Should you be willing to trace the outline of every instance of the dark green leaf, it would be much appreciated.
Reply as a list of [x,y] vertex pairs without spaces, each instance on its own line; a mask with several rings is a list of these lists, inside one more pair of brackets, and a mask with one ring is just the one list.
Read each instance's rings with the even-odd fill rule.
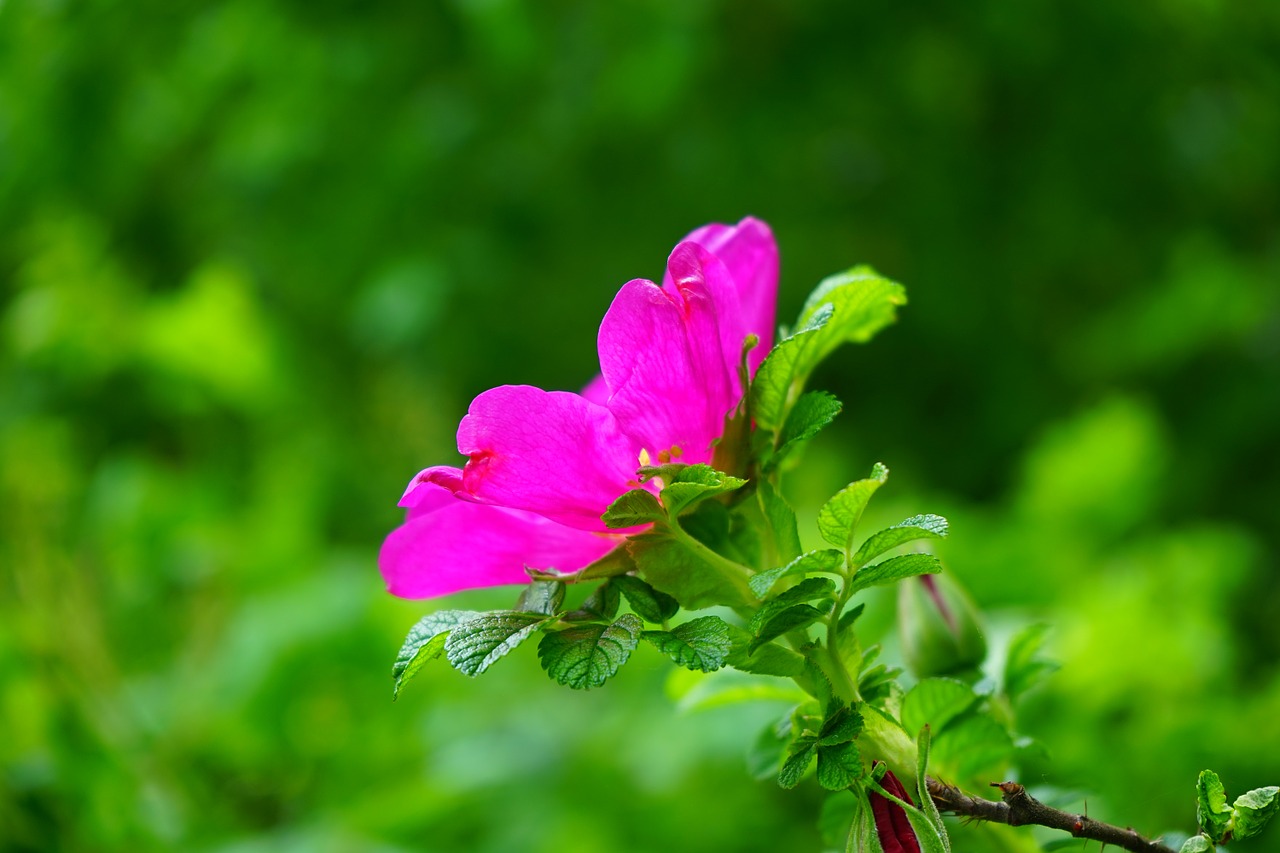
[[515,607],[517,611],[542,615],[555,615],[565,596],[565,584],[560,581],[541,580],[533,582],[523,590]]
[[873,468],[869,478],[853,482],[834,496],[821,508],[818,518],[819,531],[826,541],[842,550],[849,550],[858,523],[872,495],[887,480],[888,470],[883,464],[877,463]]
[[598,624],[576,626],[558,631],[547,632],[540,643],[538,652],[543,669],[558,683],[576,689],[587,689],[600,686],[625,663],[636,646],[643,626],[639,618],[632,614],[624,614],[610,625]]
[[796,517],[793,509],[765,478],[757,481],[757,489],[762,508],[773,534],[774,543],[778,553],[778,558],[782,560],[791,560],[801,553],[801,548]]
[[806,339],[813,337],[832,316],[833,310],[827,307],[814,310],[802,328],[776,345],[758,369],[751,386],[752,408],[758,427],[765,430],[779,430],[782,426],[793,395],[798,393],[807,377],[811,364],[805,361]]
[[699,501],[735,490],[745,485],[746,481],[717,471],[709,465],[701,464],[683,467],[661,492],[661,500],[668,514],[673,517],[689,506]]
[[819,745],[824,746],[832,746],[854,740],[863,729],[863,719],[861,715],[856,709],[844,704],[838,704],[832,709],[824,723],[819,736]]
[[935,732],[941,732],[947,723],[970,708],[979,699],[969,686],[959,681],[946,678],[926,678],[915,685],[904,697],[901,712],[901,721],[907,732],[919,732],[926,724]]
[[842,403],[833,395],[823,391],[811,391],[803,394],[797,399],[778,437],[778,449],[775,455],[779,458],[785,455],[798,444],[812,437],[835,419],[842,409]]
[[648,583],[637,577],[627,575],[616,577],[613,581],[636,614],[646,621],[657,624],[664,623],[678,612],[679,604],[675,598],[656,590]]
[[870,703],[878,703],[890,694],[891,688],[902,671],[900,667],[890,667],[884,664],[879,664],[866,669],[858,678],[858,690],[863,699]]
[[854,592],[874,586],[893,582],[905,578],[925,574],[934,574],[942,571],[941,564],[936,556],[928,554],[907,554],[889,559],[877,564],[860,569],[849,585]]
[[822,787],[831,791],[840,791],[849,787],[863,776],[863,768],[860,755],[854,743],[846,742],[831,746],[822,746],[818,747],[817,778]]
[[861,567],[871,560],[892,549],[908,542],[924,539],[936,539],[946,537],[948,530],[948,521],[941,516],[926,514],[906,519],[898,524],[875,533],[860,546],[852,561],[854,566]]
[[832,549],[823,549],[808,552],[796,558],[786,565],[758,573],[750,578],[749,585],[756,595],[763,598],[780,578],[797,574],[802,575],[815,572],[838,574],[844,561],[842,552]]
[[844,634],[856,621],[861,616],[865,609],[865,603],[859,603],[842,614],[838,623],[838,630],[840,634]]
[[642,636],[679,665],[694,671],[711,672],[723,667],[732,645],[728,624],[715,615],[695,619],[677,626],[671,631],[646,631]]
[[754,637],[741,629],[730,625],[730,635],[733,645],[726,659],[726,664],[743,672],[787,678],[794,678],[802,674],[806,668],[806,657],[772,642],[751,650]]
[[450,664],[463,673],[473,676],[478,675],[525,640],[547,617],[537,614],[502,611],[497,611],[480,615],[457,626],[451,631],[445,643],[445,652]]
[[624,493],[611,504],[601,518],[606,526],[612,529],[623,529],[665,520],[666,514],[658,499],[650,492],[643,489],[634,489]]
[[392,673],[394,679],[393,698],[397,697],[403,685],[413,678],[425,663],[442,655],[449,630],[479,615],[476,611],[456,610],[445,610],[428,614],[418,621],[410,630],[393,664]]
[[896,320],[896,307],[906,304],[906,294],[902,286],[878,275],[864,265],[827,278],[810,294],[800,315],[800,323],[806,323],[829,305],[833,308],[833,316],[804,343],[804,350],[797,368],[804,376],[834,349],[844,343],[864,343],[882,328]]
[[1270,786],[1252,790],[1238,797],[1232,805],[1233,815],[1231,825],[1234,840],[1242,840],[1258,835],[1280,809],[1280,787]]
[[815,757],[815,746],[811,739],[800,738],[796,743],[778,774],[778,784],[785,789],[790,789],[796,787],[806,774]]
[[1011,640],[1007,652],[1003,678],[1003,691],[1010,701],[1015,701],[1047,676],[1058,669],[1058,665],[1040,656],[1049,628],[1046,624],[1032,624],[1021,629]]
[[1225,790],[1217,774],[1210,770],[1204,770],[1199,775],[1197,781],[1197,817],[1199,828],[1216,843],[1221,843],[1231,817],[1231,809],[1227,806]]
[[783,591],[763,604],[753,616],[750,625],[752,632],[758,634],[758,628],[763,625],[777,613],[794,604],[828,598],[835,594],[835,582],[828,578],[806,578],[795,585]]
[[587,596],[578,610],[563,614],[561,618],[568,621],[589,621],[612,620],[620,607],[620,593],[618,588],[610,579],[600,584]]
[[804,628],[823,617],[824,612],[808,604],[797,604],[775,613],[756,630],[756,637],[747,651],[753,652],[761,646],[791,631]]
[[716,605],[740,606],[750,604],[752,596],[746,584],[746,573],[735,573],[734,568],[714,559],[710,553],[677,538],[669,531],[652,531],[630,537],[628,546],[644,578],[655,588],[672,596],[685,608],[694,610]]

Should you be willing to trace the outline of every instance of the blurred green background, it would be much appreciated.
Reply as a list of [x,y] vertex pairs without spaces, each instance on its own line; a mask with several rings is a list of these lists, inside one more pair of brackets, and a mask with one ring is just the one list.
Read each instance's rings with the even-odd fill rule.
[[[1191,827],[1194,774],[1213,766],[1233,793],[1280,781],[1280,480],[1274,472],[1280,420],[1280,4],[1214,0],[887,2],[351,2],[1,0],[0,40],[0,847],[7,851],[818,850],[816,784],[788,794],[744,772],[745,742],[777,707],[681,712],[662,694],[668,667],[645,651],[607,688],[584,695],[553,687],[524,648],[485,680],[434,667],[392,705],[389,663],[409,624],[439,603],[399,602],[384,594],[374,559],[404,482],[422,466],[453,461],[452,432],[472,395],[502,382],[575,389],[594,373],[594,330],[616,289],[630,277],[657,277],[675,240],[699,224],[756,215],[773,224],[783,256],[780,318],[788,319],[821,276],[864,262],[907,284],[912,304],[872,346],[839,352],[817,379],[847,405],[789,487],[803,513],[880,459],[895,471],[879,520],[927,510],[951,517],[954,537],[939,551],[990,614],[993,646],[1026,621],[1048,621],[1062,671],[1026,701],[1021,728],[1047,746],[1021,778],[1087,794],[1090,814],[1152,831]],[[511,593],[458,595],[451,606],[509,606]],[[875,600],[869,625],[887,628],[892,605]]]

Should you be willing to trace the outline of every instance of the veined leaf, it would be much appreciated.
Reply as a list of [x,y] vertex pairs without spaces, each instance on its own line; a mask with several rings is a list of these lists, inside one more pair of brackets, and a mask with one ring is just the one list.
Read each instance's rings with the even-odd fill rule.
[[1216,773],[1210,770],[1204,770],[1199,775],[1197,781],[1197,818],[1200,829],[1216,843],[1221,843],[1231,818],[1231,811],[1227,805],[1225,791],[1220,779]]
[[830,549],[823,549],[808,552],[796,558],[786,565],[758,573],[750,578],[749,585],[754,593],[761,598],[765,597],[777,581],[784,576],[803,575],[816,572],[838,574],[844,560],[842,552]]
[[822,787],[831,791],[840,791],[848,788],[863,776],[863,767],[859,751],[853,742],[845,742],[831,746],[818,746],[817,751],[817,779]]
[[761,364],[751,385],[753,412],[759,429],[776,431],[782,427],[793,395],[802,386],[812,364],[804,361],[807,339],[817,334],[832,317],[833,309],[827,305],[812,311],[806,321],[796,332],[778,343]]
[[703,672],[712,672],[723,667],[732,645],[728,624],[716,616],[707,616],[691,620],[676,627],[670,631],[645,631],[642,636],[679,665],[688,669]]
[[410,630],[393,664],[392,673],[394,679],[393,698],[397,697],[403,685],[413,678],[426,663],[439,657],[443,652],[446,639],[451,629],[479,615],[477,611],[455,610],[445,610],[428,614],[418,621]]
[[928,554],[907,554],[889,559],[877,564],[860,569],[851,581],[850,586],[854,592],[874,586],[893,582],[905,578],[925,574],[935,574],[942,571],[941,564],[936,556]]
[[947,537],[948,523],[946,519],[936,515],[926,514],[912,517],[872,535],[859,548],[851,561],[855,567],[861,567],[871,560],[892,549],[908,542],[924,539],[935,539]]
[[478,675],[525,640],[541,624],[549,620],[544,615],[509,611],[498,611],[480,615],[456,626],[450,633],[444,647],[447,659],[454,668],[468,675],[474,676]]
[[796,787],[807,772],[815,757],[815,746],[812,739],[800,738],[793,747],[778,775],[778,784],[785,789],[790,789]]
[[773,487],[767,479],[761,478],[757,483],[757,490],[762,509],[772,531],[779,558],[783,560],[792,560],[802,552],[795,512],[785,499]]
[[652,493],[643,489],[634,489],[624,493],[611,504],[601,517],[606,526],[612,529],[623,529],[665,520],[666,512]]
[[523,590],[515,608],[519,612],[531,613],[549,616],[554,615],[563,602],[566,586],[562,581],[554,580],[535,580]]
[[824,391],[811,391],[803,394],[796,400],[778,436],[778,448],[774,458],[782,458],[798,444],[811,438],[833,421],[842,410],[843,404],[833,395]]
[[793,678],[802,674],[806,668],[806,658],[796,652],[771,642],[753,649],[754,636],[741,629],[730,625],[730,635],[733,645],[726,659],[728,665],[743,672],[786,678]]
[[754,653],[759,647],[788,632],[804,628],[823,617],[824,612],[808,604],[796,604],[774,613],[758,627],[754,639],[748,649],[748,653]]
[[821,508],[818,518],[819,531],[826,541],[844,551],[849,550],[856,527],[872,495],[887,480],[888,470],[883,464],[877,463],[873,468],[869,478],[853,482],[834,496]]
[[856,709],[842,703],[830,711],[821,729],[818,742],[820,746],[832,746],[852,741],[861,733],[863,726],[863,717]]
[[611,577],[635,571],[637,567],[630,553],[625,546],[620,545],[580,570],[575,574],[576,580],[588,580]]
[[1199,834],[1187,839],[1180,849],[1179,853],[1211,853],[1214,848],[1214,844],[1205,835]]
[[927,725],[935,732],[941,732],[946,724],[970,708],[979,699],[971,688],[962,682],[946,678],[926,678],[917,683],[904,697],[901,713],[902,726],[909,732],[917,732]]
[[824,279],[809,296],[800,314],[799,324],[806,324],[829,304],[834,314],[821,328],[806,340],[800,367],[805,376],[833,350],[844,343],[864,343],[884,327],[895,321],[897,307],[907,303],[905,290],[900,284],[881,277],[868,267],[860,266]]
[[702,500],[720,495],[740,488],[746,484],[746,480],[728,475],[704,464],[681,467],[661,492],[661,501],[668,514],[673,517],[686,508]]
[[745,572],[735,574],[734,567],[714,558],[709,550],[676,538],[672,532],[658,529],[629,537],[627,546],[646,581],[660,591],[672,596],[686,609],[694,610],[716,605],[740,606],[753,603]]
[[671,596],[657,590],[640,578],[628,575],[615,577],[613,581],[637,615],[648,622],[658,624],[664,623],[679,611],[679,603]]
[[1271,786],[1252,790],[1238,797],[1232,805],[1232,816],[1230,828],[1234,840],[1243,840],[1259,834],[1280,809],[1280,787]]
[[539,645],[539,657],[544,670],[558,683],[576,689],[587,689],[600,686],[626,662],[638,643],[643,626],[641,620],[633,614],[624,614],[610,625],[598,624],[576,626],[563,630],[546,632]]
[[816,600],[834,595],[835,582],[827,578],[807,578],[761,605],[752,618],[749,627],[753,634],[759,636],[761,628],[775,616],[793,605]]

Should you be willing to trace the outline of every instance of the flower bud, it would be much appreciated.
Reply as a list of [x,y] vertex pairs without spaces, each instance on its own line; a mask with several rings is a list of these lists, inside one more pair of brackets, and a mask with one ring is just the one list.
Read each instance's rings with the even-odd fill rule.
[[[877,836],[884,853],[921,853],[921,846],[904,808],[873,790],[868,790],[868,796],[872,811]],[[892,771],[887,771],[880,780],[880,784],[883,789],[904,802],[914,806],[914,803]]]
[[976,608],[963,588],[950,575],[918,575],[899,584],[898,599],[899,629],[905,661],[913,674],[919,678],[962,674],[976,669],[986,656],[986,645]]

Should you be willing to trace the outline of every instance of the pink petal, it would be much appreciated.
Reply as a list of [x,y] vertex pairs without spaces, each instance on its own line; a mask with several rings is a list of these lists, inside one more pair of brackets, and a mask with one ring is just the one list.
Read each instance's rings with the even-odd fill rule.
[[460,424],[457,435],[459,451],[470,457],[462,472],[465,492],[481,503],[534,512],[565,525],[585,530],[605,531],[600,518],[609,504],[625,491],[636,486],[639,445],[623,433],[610,410],[570,392],[549,392],[529,386],[501,386],[478,395]]
[[[753,374],[773,344],[775,325],[779,263],[776,243],[769,227],[760,220],[748,216],[735,226],[711,224],[695,230],[682,241],[696,243],[715,255],[723,262],[736,286],[741,322],[726,322],[724,310],[719,311],[727,339],[737,339],[735,346],[725,345],[725,354],[737,360],[742,338],[749,333],[759,336],[760,344],[747,358]],[[672,288],[673,282],[669,272],[663,287]],[[722,308],[717,294],[717,306]]]
[[715,305],[707,286],[708,275],[722,285],[727,274],[719,261],[698,246],[688,243],[678,246],[669,260],[674,293],[645,280],[634,280],[625,285],[614,300],[601,325],[598,342],[602,372],[612,392],[608,407],[624,428],[657,461],[659,453],[679,447],[683,462],[705,462],[711,459],[711,442],[722,434],[724,417],[738,401],[722,347]]
[[602,556],[622,541],[620,537],[586,532],[563,526],[531,513],[482,505],[455,498],[446,488],[430,482],[416,483],[410,488],[415,497],[409,520],[386,537],[379,555],[379,566],[390,593],[403,598],[428,598],[468,589],[529,582],[524,566],[572,572]]
[[610,390],[602,375],[596,375],[580,393],[586,399],[591,402],[601,405],[606,405],[610,394]]

